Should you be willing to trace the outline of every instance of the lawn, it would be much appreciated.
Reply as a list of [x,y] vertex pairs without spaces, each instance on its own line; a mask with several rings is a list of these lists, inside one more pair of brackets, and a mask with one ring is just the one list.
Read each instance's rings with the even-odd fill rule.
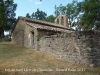
[[89,67],[77,64],[71,63],[70,62],[58,59],[55,58],[47,55],[47,54],[44,53],[33,49],[29,49],[22,46],[12,44],[11,42],[1,42],[0,45],[0,75],[100,75],[100,67],[92,68],[94,67]]

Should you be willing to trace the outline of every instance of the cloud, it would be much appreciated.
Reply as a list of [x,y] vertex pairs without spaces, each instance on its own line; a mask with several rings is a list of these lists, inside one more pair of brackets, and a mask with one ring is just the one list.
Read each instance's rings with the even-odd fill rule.
[[42,4],[42,2],[35,2],[36,5]]

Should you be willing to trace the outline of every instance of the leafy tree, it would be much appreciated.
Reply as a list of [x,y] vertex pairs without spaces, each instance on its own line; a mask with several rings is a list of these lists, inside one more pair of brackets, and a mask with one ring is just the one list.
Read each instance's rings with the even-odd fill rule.
[[6,16],[4,12],[5,12],[5,8],[3,0],[1,0],[0,3],[0,38],[4,37],[4,32],[3,21],[6,20]]
[[72,3],[68,4],[67,7],[68,21],[70,28],[76,27],[75,28],[75,30],[81,30],[81,27],[79,21],[80,23],[80,19],[82,16],[82,10],[83,12],[82,7],[82,2],[78,2],[77,0],[73,0]]
[[68,15],[68,23],[70,28],[76,27],[79,28],[79,21],[80,13],[79,15],[80,11],[78,7],[80,4],[76,1],[78,0],[73,0],[72,3],[67,4],[66,6],[62,6],[62,4],[61,4],[57,7],[55,4],[55,13],[54,11],[55,16],[57,16],[61,14],[65,14]]
[[41,12],[38,8],[37,11],[32,13],[31,17],[28,12],[26,15],[26,17],[31,18],[33,18],[39,20],[45,20],[47,15],[45,12],[42,11]]
[[54,23],[54,21],[56,17],[52,15],[51,15],[47,17],[45,21]]
[[34,18],[40,20],[45,20],[47,15],[45,12],[41,11],[38,9],[37,10],[34,14]]
[[58,8],[55,4],[55,8],[54,6],[55,10],[55,12],[54,13],[56,17],[60,15],[61,14],[66,14],[67,10],[66,11],[66,6],[62,6],[62,4],[60,4]]
[[[68,23],[70,28],[76,27],[77,30],[82,29],[84,30],[89,29],[95,29],[100,30],[100,0],[84,0],[81,2],[76,1],[78,0],[73,0],[72,3],[67,4],[66,6],[62,6],[62,4],[61,4],[57,7],[55,4],[55,12],[54,13],[56,17],[60,14],[67,14],[68,16]],[[39,0],[41,1],[43,0]]]
[[28,14],[27,12],[26,17],[31,18],[31,17],[29,13]]
[[68,15],[68,19],[69,27],[71,28],[75,26],[77,26],[77,22],[74,20],[78,20],[79,11],[78,13],[77,8],[77,4],[78,2],[77,1],[73,1],[73,2],[67,5],[66,8],[67,12],[65,13]]
[[32,13],[31,15],[28,13],[27,12],[26,17],[35,19],[40,20],[41,20],[54,23],[54,21],[56,17],[54,15],[46,16],[48,15],[44,12],[42,10],[41,12],[38,8],[37,11]]
[[81,18],[80,24],[81,26],[84,30],[89,29],[96,29],[100,30],[100,0],[84,0],[82,3],[82,8],[81,9],[83,13],[82,17]]
[[17,5],[18,4],[14,4],[13,0],[0,0],[0,37],[3,38],[4,38],[4,31],[9,31],[10,29],[10,32],[16,20],[15,17],[15,14],[16,16],[15,12]]

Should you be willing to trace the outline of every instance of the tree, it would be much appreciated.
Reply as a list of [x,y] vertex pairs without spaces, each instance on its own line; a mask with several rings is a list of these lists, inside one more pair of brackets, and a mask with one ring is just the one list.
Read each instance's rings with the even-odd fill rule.
[[40,20],[45,20],[47,15],[45,12],[41,11],[38,9],[37,10],[34,14],[34,18]]
[[66,6],[62,6],[62,4],[61,4],[57,7],[55,4],[55,12],[54,13],[56,17],[61,14],[65,14],[68,15],[68,23],[70,28],[76,27],[79,28],[79,21],[78,23],[79,19],[79,17],[80,13],[79,15],[80,11],[79,11],[77,6],[78,4],[77,0],[73,0],[72,3],[67,4]]
[[5,8],[3,0],[1,0],[0,3],[0,38],[4,37],[4,29],[3,25],[5,24],[3,24],[6,19],[6,16],[4,12],[5,12]]
[[89,29],[96,29],[100,30],[100,0],[84,0],[82,3],[82,8],[81,9],[83,13],[82,17],[81,18],[80,24],[81,26],[84,30]]
[[28,14],[27,12],[26,17],[31,18],[31,17],[29,13]]
[[[69,4],[67,4],[66,8],[67,12],[66,13],[68,15],[68,23],[70,28],[74,27],[74,26],[77,26],[77,22],[76,21],[78,21],[78,15],[79,15],[79,12],[77,11],[77,4],[78,2],[74,0],[72,3]],[[75,20],[76,20],[76,21]]]
[[54,13],[56,17],[60,15],[61,14],[66,14],[67,10],[66,11],[66,6],[62,6],[62,4],[60,4],[58,8],[55,4],[55,8],[54,6],[55,10],[55,12]]
[[44,12],[42,10],[41,12],[38,8],[37,11],[32,13],[31,17],[28,12],[26,15],[26,17],[31,18],[33,18],[39,20],[45,20],[47,16],[48,15]]
[[54,23],[54,21],[56,17],[53,15],[47,16],[46,12],[43,12],[41,9],[41,12],[38,8],[37,11],[32,13],[31,15],[28,13],[27,12],[26,17],[34,19],[41,20]]
[[78,2],[77,0],[73,0],[72,3],[68,4],[67,5],[67,9],[68,19],[68,23],[71,29],[72,28],[74,27],[76,31],[77,29],[78,31],[81,30],[80,21],[80,19],[82,15],[82,8],[81,10],[82,6],[82,2]]
[[10,29],[10,32],[16,20],[15,17],[15,14],[16,16],[15,12],[17,5],[18,4],[14,4],[13,0],[0,0],[0,37],[3,38],[4,38],[4,31],[9,31]]
[[54,21],[56,17],[55,17],[52,15],[51,15],[47,17],[45,21],[54,23]]

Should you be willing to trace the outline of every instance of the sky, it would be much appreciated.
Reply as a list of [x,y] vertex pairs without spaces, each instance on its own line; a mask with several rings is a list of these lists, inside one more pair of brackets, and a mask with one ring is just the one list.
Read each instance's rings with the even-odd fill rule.
[[[40,0],[13,0],[15,1],[13,2],[17,4],[17,8],[15,12],[16,14],[16,18],[18,18],[18,16],[22,16],[25,17],[28,12],[31,16],[32,13],[37,11],[37,9],[41,10],[47,13],[47,16],[54,14],[55,8],[54,10],[55,5],[59,6],[61,3],[64,7],[65,6],[69,3],[72,3],[73,0],[42,0],[40,3]],[[5,35],[9,33],[10,32],[5,32]],[[77,0],[78,2],[83,0]]]
[[[17,4],[17,8],[15,12],[16,12],[16,18],[18,18],[18,16],[24,16],[25,17],[28,12],[31,16],[32,13],[37,11],[37,9],[41,10],[47,13],[48,16],[54,14],[54,12],[55,8],[54,10],[55,5],[59,6],[61,4],[64,6],[68,5],[67,4],[72,2],[74,0],[42,0],[40,3],[40,0],[14,0],[14,4],[15,2]],[[79,0],[77,1],[81,1],[83,0]]]

